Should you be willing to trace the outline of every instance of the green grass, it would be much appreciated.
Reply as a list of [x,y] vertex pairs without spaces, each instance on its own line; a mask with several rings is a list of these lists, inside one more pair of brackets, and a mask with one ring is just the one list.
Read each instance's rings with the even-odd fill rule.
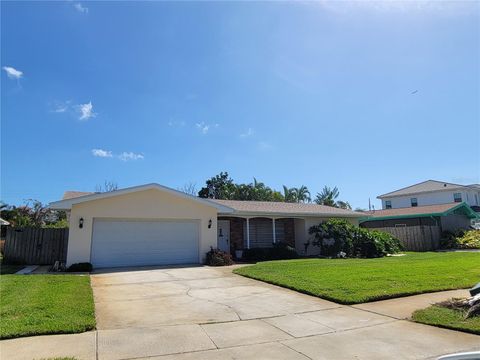
[[480,253],[462,253],[458,252],[440,253],[428,252],[430,253],[408,253],[404,256],[372,259],[305,259],[262,262],[255,265],[235,269],[235,273],[281,286],[329,300],[344,304],[353,304],[398,297],[422,293],[472,287],[480,277]]
[[74,333],[87,331],[95,328],[94,304],[89,276],[67,275],[2,275],[0,279],[0,319],[0,338],[4,339],[9,338],[47,334]]
[[434,305],[424,309],[415,311],[412,315],[413,320],[420,323],[466,332],[480,335],[480,317],[476,316],[468,319],[464,319],[464,312],[461,310],[454,310]]

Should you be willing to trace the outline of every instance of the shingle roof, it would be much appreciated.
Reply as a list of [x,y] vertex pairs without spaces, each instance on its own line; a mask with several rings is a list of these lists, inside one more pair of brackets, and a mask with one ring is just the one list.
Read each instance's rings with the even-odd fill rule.
[[391,192],[379,196],[376,198],[381,198],[414,194],[427,192],[458,189],[467,187],[468,188],[476,188],[472,185],[463,185],[444,182],[433,180],[428,180],[423,182],[413,185]]
[[73,191],[65,191],[62,200],[63,200],[75,198],[88,195],[94,194],[93,192],[89,192]]
[[235,213],[242,214],[269,215],[292,216],[297,215],[302,216],[317,216],[322,217],[326,216],[361,217],[366,215],[363,213],[332,207],[308,203],[297,203],[275,202],[253,201],[225,200],[211,199],[209,200],[234,209]]
[[473,218],[476,216],[471,208],[467,204],[463,203],[449,203],[445,204],[431,205],[403,208],[389,209],[370,211],[364,213],[370,218],[364,220],[366,221],[377,220],[383,218],[409,217],[434,216],[440,216],[453,210],[459,208],[463,208],[464,213],[469,215],[469,217]]

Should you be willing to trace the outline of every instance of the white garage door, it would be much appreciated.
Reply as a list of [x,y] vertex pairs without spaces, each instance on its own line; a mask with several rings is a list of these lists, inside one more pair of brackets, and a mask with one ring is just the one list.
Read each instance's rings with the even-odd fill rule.
[[108,267],[155,265],[198,263],[198,245],[199,241],[198,236],[199,231],[197,222],[193,221],[137,221],[114,219],[104,220],[94,219],[91,259],[92,265],[97,268]]

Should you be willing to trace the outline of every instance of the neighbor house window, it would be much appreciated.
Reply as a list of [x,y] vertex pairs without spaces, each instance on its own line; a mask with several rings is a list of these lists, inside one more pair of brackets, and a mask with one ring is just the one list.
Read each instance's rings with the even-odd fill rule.
[[385,208],[387,209],[391,209],[392,207],[391,201],[390,200],[386,200],[388,201],[385,201]]
[[454,202],[462,202],[462,198],[461,193],[454,193]]
[[417,207],[418,205],[418,203],[417,198],[411,198],[411,206],[413,207]]

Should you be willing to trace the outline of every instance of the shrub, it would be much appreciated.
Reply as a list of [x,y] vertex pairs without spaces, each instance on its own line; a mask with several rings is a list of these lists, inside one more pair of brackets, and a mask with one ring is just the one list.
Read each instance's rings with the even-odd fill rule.
[[245,249],[243,255],[246,260],[251,261],[260,261],[279,260],[299,258],[295,249],[287,244],[283,243],[276,243],[270,248],[257,248]]
[[402,248],[400,241],[388,233],[357,227],[344,220],[336,219],[332,219],[324,223],[314,226],[309,229],[309,234],[315,236],[312,244],[320,247],[321,254],[328,257],[382,257],[386,255],[399,252]]
[[213,266],[222,266],[231,265],[234,263],[230,254],[226,252],[222,251],[218,249],[211,248],[211,249],[206,255],[206,265]]
[[69,267],[68,267],[66,271],[69,272],[91,272],[93,268],[92,264],[87,262],[83,262],[85,263],[77,263],[73,264]]
[[457,248],[457,236],[461,236],[463,234],[456,234],[452,232],[448,231],[443,231],[441,235],[440,242],[440,247],[443,249],[452,249]]
[[310,235],[314,235],[314,240],[312,241],[312,245],[320,247],[321,254],[328,257],[336,257],[338,253],[345,252],[347,257],[351,257],[354,253],[353,248],[353,242],[355,235],[355,227],[351,224],[344,220],[336,219],[332,219],[328,221],[315,226],[310,227],[309,232]]
[[471,231],[467,231],[461,236],[456,238],[457,243],[457,247],[461,249],[480,249],[480,230],[469,230]]

